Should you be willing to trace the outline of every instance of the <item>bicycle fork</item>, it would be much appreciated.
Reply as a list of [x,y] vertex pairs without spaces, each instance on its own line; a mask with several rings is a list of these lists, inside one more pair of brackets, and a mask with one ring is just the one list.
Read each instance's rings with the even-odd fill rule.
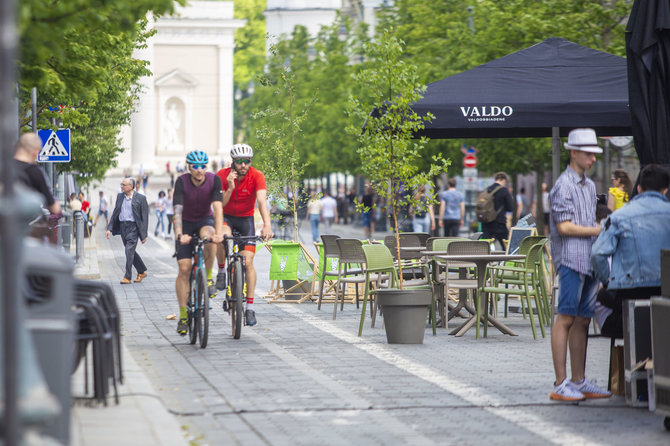
[[[226,295],[224,311],[229,312],[232,304],[236,301],[232,294],[232,287],[230,281],[230,279],[233,275],[231,270],[228,274],[229,279],[229,283],[227,285],[226,291]],[[243,285],[242,292],[243,302],[246,302],[247,294],[247,284],[245,279]]]

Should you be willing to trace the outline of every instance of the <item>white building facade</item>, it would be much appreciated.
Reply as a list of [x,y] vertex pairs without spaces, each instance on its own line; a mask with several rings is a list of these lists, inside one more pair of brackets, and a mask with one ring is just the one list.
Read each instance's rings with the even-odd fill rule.
[[[173,171],[178,162],[184,163],[185,154],[194,149],[204,150],[213,161],[228,161],[230,148],[234,141],[233,116],[234,97],[233,70],[234,32],[247,21],[233,18],[233,1],[190,1],[186,7],[177,6],[174,15],[151,21],[149,26],[156,29],[156,33],[147,43],[146,47],[136,51],[135,57],[146,60],[153,75],[140,80],[143,89],[130,125],[121,132],[123,151],[117,158],[118,164],[116,171],[135,175],[141,170],[153,174],[165,172],[166,163],[170,161]],[[265,14],[268,46],[279,36],[290,36],[296,25],[304,25],[311,36],[316,36],[321,26],[333,24],[338,10],[358,21],[369,23],[374,36],[375,12],[381,5],[392,3],[388,0],[267,0]]]
[[177,7],[174,15],[160,18],[149,25],[156,29],[156,33],[147,43],[146,48],[136,51],[136,57],[147,60],[153,75],[142,79],[143,90],[129,128],[124,130],[121,140],[125,150],[118,158],[118,169],[136,174],[140,169],[153,173],[164,173],[167,161],[174,167],[179,162],[183,163],[186,153],[194,149],[204,150],[214,160],[227,159],[233,140],[233,68],[234,31],[244,25],[246,21],[233,19],[233,2],[193,1],[185,7]]
[[341,11],[343,15],[347,15],[353,18],[355,22],[364,22],[370,25],[370,31],[373,36],[376,23],[376,11],[383,5],[392,5],[392,0],[267,0],[266,10],[264,14],[266,19],[266,29],[268,36],[267,47],[275,42],[278,37],[290,36],[296,25],[306,26],[309,35],[316,36],[321,26],[331,25],[335,19],[337,11]]

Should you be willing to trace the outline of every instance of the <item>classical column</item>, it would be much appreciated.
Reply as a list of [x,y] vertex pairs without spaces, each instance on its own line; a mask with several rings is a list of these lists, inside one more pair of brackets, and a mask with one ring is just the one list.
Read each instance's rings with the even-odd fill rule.
[[217,158],[227,157],[233,142],[233,122],[234,102],[233,65],[231,62],[233,59],[233,50],[234,46],[231,33],[230,42],[223,43],[218,45],[219,71],[219,113],[218,120],[219,124],[218,147]]
[[[131,118],[131,159],[133,174],[137,173],[141,164],[145,171],[156,171],[155,159],[156,147],[155,141],[156,135],[155,99],[154,84],[154,74],[141,78],[139,82],[141,89],[135,111]],[[154,37],[147,40],[145,48],[135,50],[134,57],[148,61],[147,69],[153,73],[154,48],[153,43]],[[149,22],[147,26],[147,31],[154,27],[153,18],[149,16]]]

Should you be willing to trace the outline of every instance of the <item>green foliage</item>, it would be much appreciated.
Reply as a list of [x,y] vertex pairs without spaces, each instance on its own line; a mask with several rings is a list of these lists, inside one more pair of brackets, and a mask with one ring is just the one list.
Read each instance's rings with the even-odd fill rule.
[[[430,83],[531,46],[551,37],[562,37],[575,43],[625,57],[625,20],[632,5],[631,0],[548,0],[540,2],[533,0],[482,0],[476,1],[454,0],[446,2],[426,2],[422,0],[396,0],[393,7],[381,11],[379,29],[393,29],[396,36],[406,42],[405,60],[417,66],[421,82]],[[461,159],[460,146],[465,144],[479,148],[479,171],[491,173],[502,170],[512,175],[535,171],[541,180],[544,171],[551,169],[551,143],[549,138],[524,138],[520,139],[484,139],[431,141],[427,147],[429,154],[441,153],[454,159]],[[462,168],[458,162],[455,173]],[[538,192],[538,203],[542,199]]]
[[[354,76],[359,94],[350,98],[350,111],[359,124],[349,127],[350,132],[358,136],[362,173],[367,177],[379,196],[385,198],[390,205],[398,250],[400,245],[399,240],[398,216],[402,207],[408,205],[420,206],[420,201],[410,192],[430,182],[433,177],[445,171],[449,163],[436,154],[427,170],[421,171],[418,163],[422,158],[422,151],[427,139],[413,139],[413,134],[424,128],[424,122],[433,119],[431,115],[420,117],[412,110],[411,105],[422,97],[425,87],[419,82],[415,67],[402,59],[402,41],[385,32],[376,43],[370,44],[368,54],[371,59],[370,66]],[[365,129],[361,135],[360,128],[365,121]],[[399,275],[402,289],[402,268]]]
[[[620,55],[625,55],[625,19],[633,2],[625,0],[593,0],[578,2],[571,0],[549,0],[542,2],[531,0],[482,0],[475,2],[461,0],[433,3],[416,0],[397,0],[393,8],[384,10],[381,14],[379,28],[384,29],[393,28],[396,36],[406,42],[405,59],[418,67],[420,80],[429,83],[444,78],[533,45],[549,37],[563,37],[578,44]],[[527,173],[539,168],[548,169],[551,164],[549,139],[482,140],[430,141],[429,153],[444,153],[451,157],[458,156],[461,144],[473,145],[479,149],[480,170],[486,172],[504,170],[510,174]]]
[[[258,79],[264,87],[271,89],[274,95],[281,99],[279,106],[271,106],[254,114],[252,118],[260,123],[256,128],[256,138],[258,142],[256,146],[257,154],[255,160],[265,175],[269,193],[276,200],[285,200],[291,204],[294,218],[294,235],[297,242],[299,221],[297,211],[300,204],[301,192],[299,187],[304,171],[304,167],[296,139],[302,132],[301,125],[307,120],[310,107],[316,98],[305,102],[296,99],[296,78],[289,65],[276,68],[270,72],[277,77],[262,77]],[[272,48],[271,52],[276,52],[276,48]]]
[[[23,128],[30,123],[30,97],[32,88],[36,86],[38,95],[38,128],[70,127],[73,162],[57,165],[60,170],[77,171],[87,176],[81,179],[84,183],[101,179],[112,164],[116,154],[120,151],[118,136],[120,126],[128,122],[138,92],[137,83],[141,77],[150,74],[145,67],[145,62],[131,57],[135,48],[142,45],[148,36],[145,30],[147,12],[152,11],[157,15],[172,12],[175,3],[171,0],[68,0],[45,2],[38,0],[22,0],[19,5],[20,52],[19,67],[19,100],[22,111],[19,124]],[[63,113],[49,111],[49,107],[66,106]],[[184,4],[186,0],[178,0],[178,4]]]
[[235,35],[234,70],[234,77],[235,87],[241,90],[245,96],[248,92],[249,83],[254,80],[256,75],[262,72],[266,57],[265,22],[264,11],[266,7],[266,0],[235,0],[234,5],[234,17],[247,20],[246,26],[236,30]]
[[[301,124],[302,131],[296,135],[296,145],[305,149],[300,151],[300,162],[309,167],[308,175],[313,177],[335,172],[357,173],[358,159],[355,149],[355,140],[343,130],[350,122],[346,112],[346,100],[351,91],[351,73],[358,71],[363,64],[354,64],[350,61],[360,61],[364,56],[365,26],[353,29],[349,20],[339,17],[331,26],[323,27],[316,37],[310,37],[305,27],[297,26],[289,38],[279,39],[267,60],[267,73],[262,81],[257,76],[254,94],[240,101],[238,109],[241,115],[251,115],[257,111],[269,108],[288,109],[288,97],[276,93],[276,86],[285,67],[289,66],[294,82],[296,103],[311,103],[310,119]],[[251,120],[244,122],[245,139],[253,145],[258,145],[257,130],[259,125],[280,125],[280,119],[276,116],[266,115],[263,121]],[[342,34],[341,29],[347,30]]]

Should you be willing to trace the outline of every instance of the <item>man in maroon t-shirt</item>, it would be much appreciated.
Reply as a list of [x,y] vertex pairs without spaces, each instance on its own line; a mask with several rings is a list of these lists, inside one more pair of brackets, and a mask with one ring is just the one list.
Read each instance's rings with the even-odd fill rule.
[[[263,222],[261,236],[266,240],[272,238],[270,213],[267,204],[267,189],[264,174],[251,166],[253,151],[251,147],[245,144],[235,144],[230,151],[233,162],[231,167],[222,169],[217,174],[222,183],[223,194],[224,233],[232,236],[232,229],[244,236],[255,236],[254,217],[255,203],[258,202],[258,206]],[[255,252],[255,243],[247,242],[241,253],[245,259],[247,290],[247,305],[245,313],[246,325],[256,325],[255,312],[253,308],[256,279],[256,273],[253,263]],[[221,290],[225,287],[225,248],[221,245],[218,249],[217,256],[219,264],[219,272],[217,278],[217,288]]]
[[[219,177],[212,173],[205,172],[209,160],[207,154],[201,151],[195,150],[188,153],[186,158],[187,172],[179,177],[175,183],[175,189],[173,198],[174,212],[174,231],[177,242],[177,249],[178,273],[176,281],[176,291],[180,310],[177,331],[181,336],[187,334],[187,304],[189,292],[189,279],[192,266],[192,253],[193,249],[192,234],[196,234],[202,238],[207,238],[220,245],[223,238],[223,232],[221,190],[221,183]],[[204,247],[205,266],[207,275],[210,298],[217,294],[212,278],[212,269],[216,252],[215,244],[209,244]]]

